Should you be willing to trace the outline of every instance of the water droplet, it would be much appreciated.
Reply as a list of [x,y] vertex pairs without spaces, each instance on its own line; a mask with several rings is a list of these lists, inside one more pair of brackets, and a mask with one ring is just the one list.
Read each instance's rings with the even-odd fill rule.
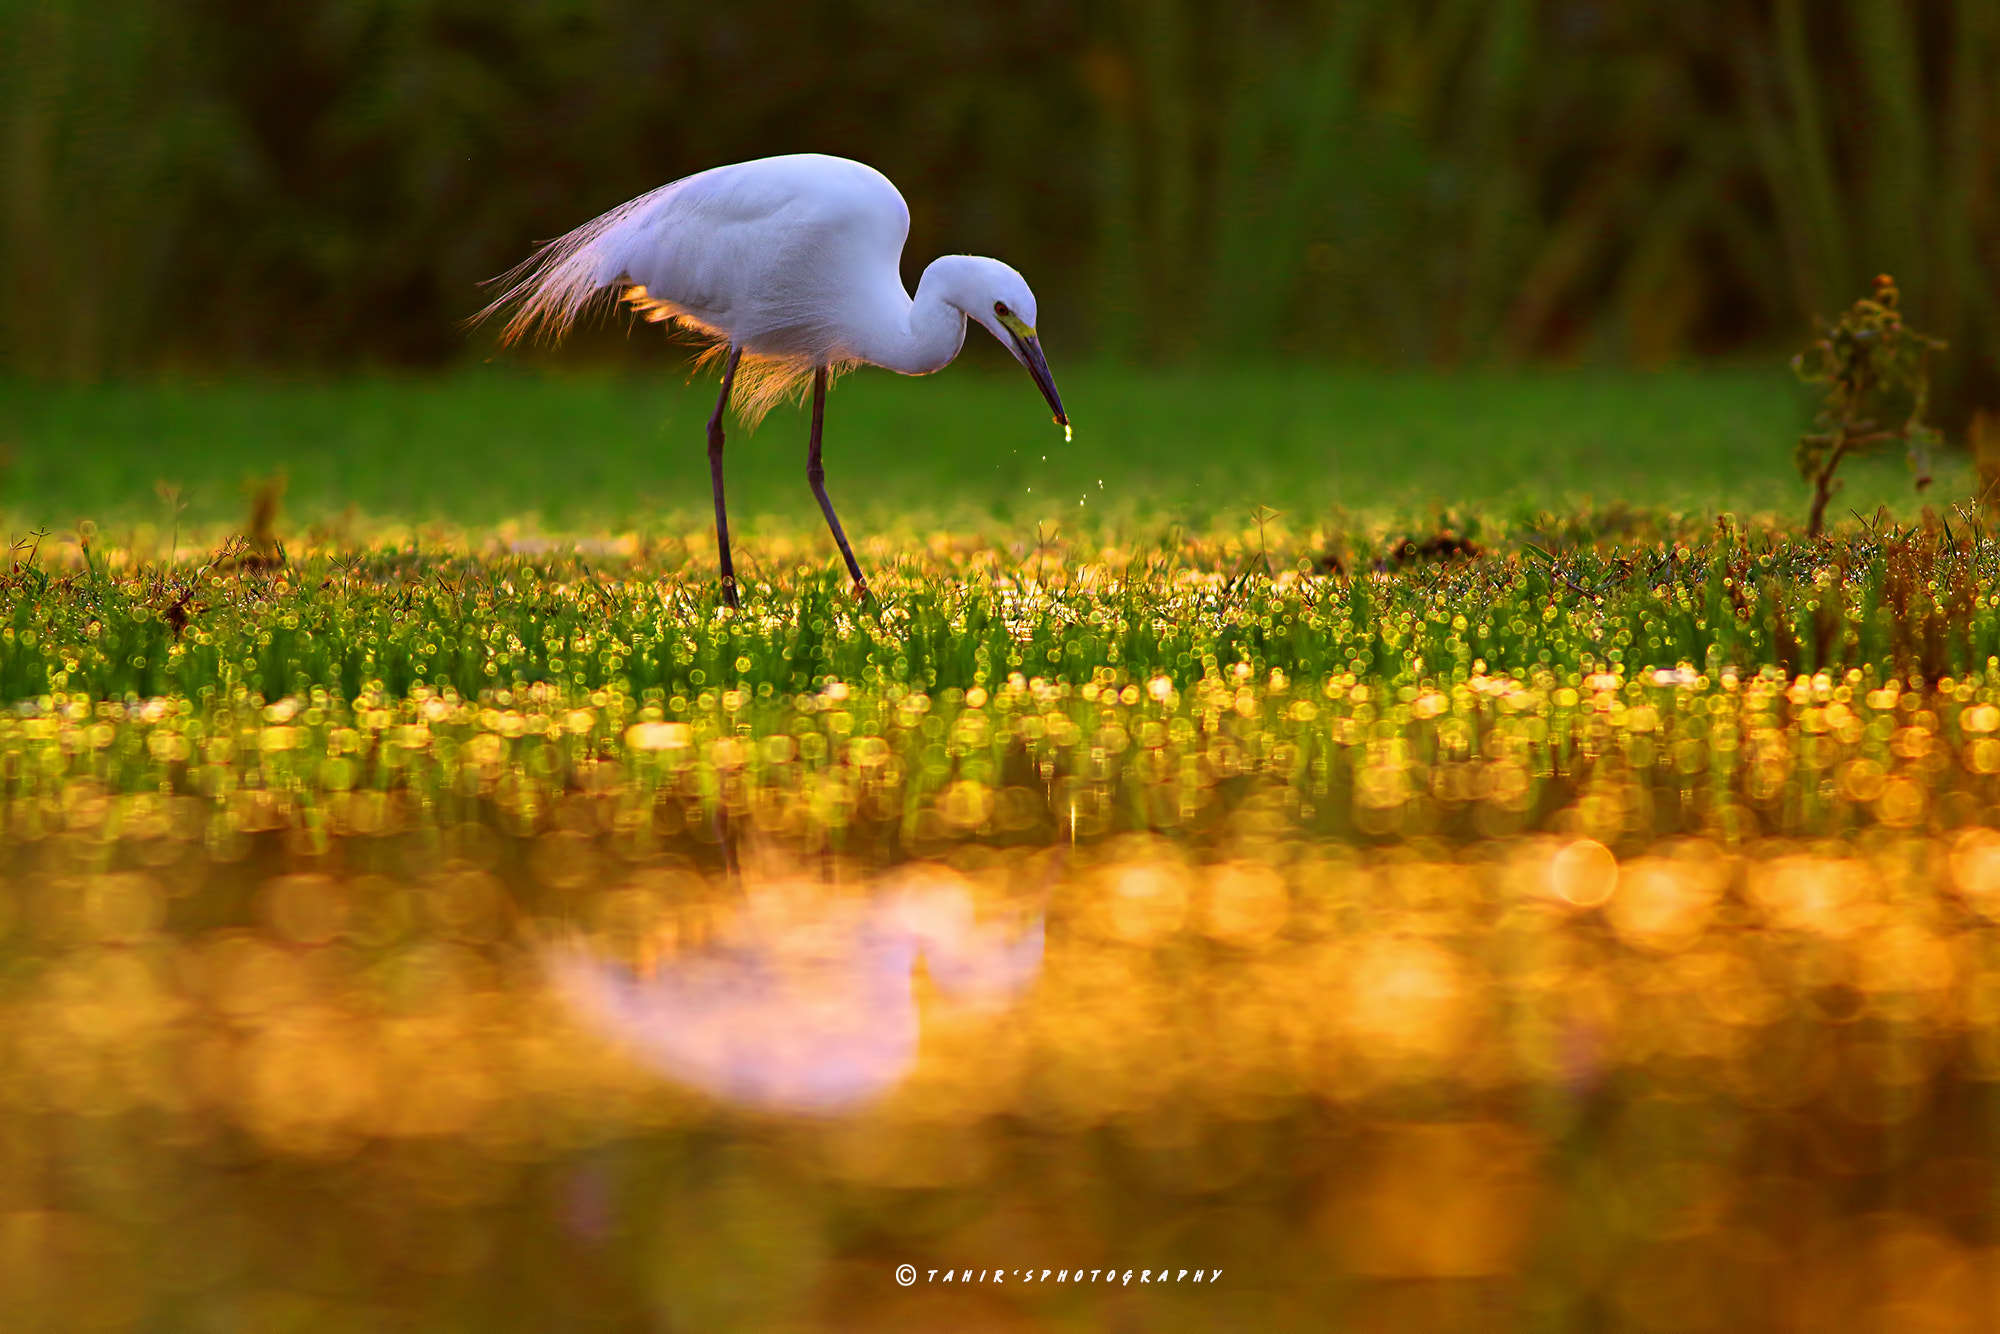
[[1072,428],[1069,424],[1065,423],[1064,427],[1065,433],[1065,439],[1066,443],[1072,441],[1073,437],[1073,432]]

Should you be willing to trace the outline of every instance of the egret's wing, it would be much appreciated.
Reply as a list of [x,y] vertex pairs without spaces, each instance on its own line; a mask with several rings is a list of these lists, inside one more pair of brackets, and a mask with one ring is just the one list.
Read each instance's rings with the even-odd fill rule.
[[544,246],[533,257],[501,278],[506,288],[480,315],[481,320],[509,306],[516,307],[503,333],[503,342],[513,341],[537,329],[558,341],[592,300],[612,297],[630,281],[651,288],[661,267],[683,257],[659,251],[700,251],[700,241],[722,227],[748,220],[728,192],[701,188],[710,172],[672,182],[621,205]]
[[885,177],[861,164],[817,155],[794,155],[711,169],[637,197],[546,246],[502,280],[509,285],[480,317],[517,304],[503,336],[509,342],[539,327],[558,339],[593,299],[635,287],[634,301],[655,318],[677,316],[740,343],[775,342],[771,356],[806,345],[837,319],[838,285],[857,264],[886,265],[893,275],[910,223],[906,204]]

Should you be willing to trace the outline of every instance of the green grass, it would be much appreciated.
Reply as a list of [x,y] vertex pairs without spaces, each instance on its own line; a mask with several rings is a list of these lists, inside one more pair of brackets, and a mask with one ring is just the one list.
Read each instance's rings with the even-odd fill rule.
[[[1084,367],[1058,371],[1078,432],[1067,447],[1024,376],[980,363],[919,381],[867,370],[840,383],[829,403],[827,453],[831,491],[853,527],[865,535],[897,517],[985,527],[1139,515],[1201,523],[1267,503],[1305,527],[1335,515],[1425,517],[1432,509],[1561,511],[1594,501],[1701,511],[1803,513],[1807,494],[1791,468],[1791,444],[1809,416],[1808,400],[1783,370],[1460,375],[1280,370],[1188,373]],[[351,507],[363,515],[476,524],[523,517],[561,531],[706,524],[709,501],[703,431],[715,387],[674,372],[654,378],[557,378],[495,370],[443,379],[354,379],[328,383],[162,382],[62,387],[0,380],[0,503],[16,527],[160,521],[156,482],[181,485],[194,522],[237,519],[246,480],[285,470],[292,519],[315,520]],[[787,523],[815,519],[803,477],[805,414],[785,407],[750,435],[736,430],[728,455],[732,508],[748,533],[763,516]],[[1919,503],[1898,458],[1859,464],[1833,512],[1913,511]],[[1932,496],[1957,497],[1971,489],[1962,468],[1944,467]]]
[[[1913,526],[1849,523],[1837,542],[1799,541],[1787,439],[1802,405],[1784,376],[1736,373],[1484,377],[1078,374],[1069,387],[1083,434],[1066,452],[1025,383],[973,372],[924,382],[858,375],[839,395],[834,473],[880,604],[856,607],[796,470],[797,420],[782,414],[733,453],[744,613],[720,608],[700,438],[706,386],[485,375],[456,381],[7,391],[18,450],[10,500],[15,521],[59,527],[4,584],[0,702],[81,689],[90,698],[387,693],[453,688],[463,697],[538,684],[691,700],[725,687],[789,696],[837,680],[872,688],[989,690],[1013,673],[1071,683],[1168,677],[1183,687],[1228,669],[1318,681],[1346,673],[1403,687],[1476,675],[1665,668],[1965,674],[2000,654],[2000,605],[1985,598],[2000,547],[1969,511]],[[241,479],[284,468],[293,478],[285,569],[243,550],[192,570],[242,513]],[[504,550],[481,524],[508,514],[573,534],[633,532],[576,557],[542,544]],[[1399,535],[1443,519],[1471,531],[1480,549],[1444,568],[1393,555]],[[177,566],[165,561],[155,477],[184,485],[193,499]],[[1848,504],[1913,506],[1893,461],[1857,475]],[[347,507],[390,522],[366,531],[301,523]],[[1276,523],[1251,523],[1257,503],[1285,511]],[[448,521],[435,531],[396,522],[422,516]],[[66,532],[63,514],[104,518]]]

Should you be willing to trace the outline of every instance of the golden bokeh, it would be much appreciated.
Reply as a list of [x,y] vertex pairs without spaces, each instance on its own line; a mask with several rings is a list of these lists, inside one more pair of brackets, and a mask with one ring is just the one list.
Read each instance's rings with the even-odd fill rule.
[[[829,1328],[893,1325],[892,1266],[1220,1267],[1247,1292],[1307,1293],[1297,1325],[1439,1328],[1467,1292],[1563,1323],[1639,1328],[1981,1328],[1999,1275],[1988,1138],[2000,1067],[2000,843],[1984,681],[1921,692],[1748,679],[1730,686],[1688,678],[1464,682],[1395,691],[1234,676],[1209,684],[1011,682],[956,698],[825,690],[807,699],[660,702],[549,691],[501,700],[287,701],[105,713],[66,701],[0,722],[0,1281],[29,1328],[151,1328],[179,1303],[289,1327],[363,1327],[386,1304],[446,1329],[453,1285],[513,1254],[562,1256],[536,1279],[579,1310],[615,1302],[642,1328],[672,1292],[794,1284]],[[970,1305],[920,1287],[908,1300],[951,1327],[1200,1324],[1197,1298],[1133,1281],[1116,1287],[975,1287]]]
[[1551,888],[1558,897],[1575,906],[1585,908],[1597,907],[1608,901],[1617,889],[1620,869],[1613,854],[1602,844],[1590,839],[1579,839],[1564,846],[1553,857],[1549,871]]

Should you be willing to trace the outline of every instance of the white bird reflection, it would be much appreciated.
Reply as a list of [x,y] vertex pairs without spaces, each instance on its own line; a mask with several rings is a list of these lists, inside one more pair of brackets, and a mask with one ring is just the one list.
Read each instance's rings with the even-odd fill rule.
[[830,1114],[865,1102],[892,1088],[916,1062],[920,1030],[912,974],[920,958],[943,996],[958,1004],[989,1009],[1004,1005],[1036,977],[1043,958],[1044,926],[1039,907],[1023,922],[980,923],[963,881],[916,879],[863,900],[837,899],[797,884],[753,891],[735,929],[713,947],[661,959],[646,975],[576,945],[552,960],[556,989],[585,1021],[664,1075],[737,1105],[772,1111]]

